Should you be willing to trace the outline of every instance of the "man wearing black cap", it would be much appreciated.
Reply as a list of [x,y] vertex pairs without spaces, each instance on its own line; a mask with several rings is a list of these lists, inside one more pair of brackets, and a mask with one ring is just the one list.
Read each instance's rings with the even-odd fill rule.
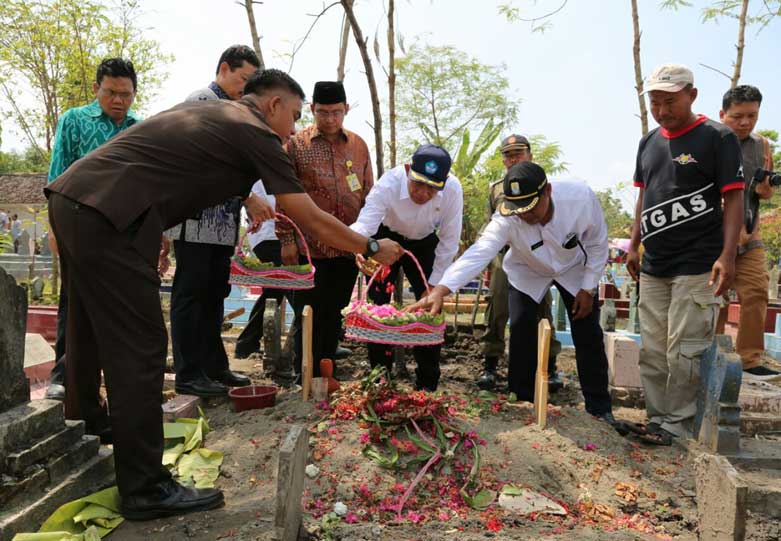
[[483,269],[504,246],[510,245],[503,264],[509,280],[510,330],[509,391],[515,393],[520,400],[533,401],[536,368],[538,308],[540,302],[551,285],[556,285],[569,314],[579,376],[587,412],[613,423],[611,403],[608,390],[607,361],[599,318],[597,286],[607,260],[608,252],[607,228],[598,199],[586,184],[578,182],[563,182],[549,183],[542,167],[530,161],[511,166],[503,182],[503,194],[498,206],[498,210],[480,237],[447,271],[429,295],[409,309],[430,308],[433,314],[441,311],[444,297],[455,291]]
[[[404,257],[392,265],[384,283],[374,285],[367,295],[377,305],[387,304],[392,296],[387,284],[394,284],[400,267],[411,284],[416,298],[420,299],[426,293],[426,281],[433,286],[439,283],[445,270],[457,253],[461,234],[463,210],[463,194],[459,179],[449,174],[452,159],[446,150],[433,144],[424,144],[414,153],[411,163],[398,166],[386,172],[380,179],[368,197],[366,205],[351,228],[358,233],[394,240],[416,257],[425,275],[425,282],[412,258]],[[434,392],[438,385],[440,373],[439,364],[441,346],[418,346],[413,349],[417,365],[416,388]],[[384,365],[390,374],[393,360],[392,348],[377,344],[367,344],[371,366]],[[364,260],[359,254],[358,261],[361,266]]]
[[[316,123],[300,131],[288,141],[287,148],[298,177],[309,195],[319,207],[346,225],[352,224],[356,219],[374,182],[368,146],[360,136],[343,128],[344,119],[349,110],[342,82],[322,81],[315,83],[311,107]],[[319,375],[319,360],[325,358],[334,359],[341,331],[341,311],[349,302],[357,274],[352,253],[336,249],[311,234],[304,234],[316,271],[314,289],[296,292],[292,299],[296,317],[293,326],[295,365],[300,374],[302,339],[300,314],[306,304],[313,308],[313,355],[315,376]],[[291,226],[282,222],[277,222],[276,232],[281,244],[282,261],[286,264],[297,264],[303,261],[302,239],[297,239]]]
[[[486,330],[482,338],[485,361],[484,371],[477,380],[478,387],[487,390],[493,390],[497,377],[496,371],[499,358],[505,354],[505,332],[509,316],[508,285],[507,276],[502,268],[503,260],[506,250],[506,246],[493,260],[491,266],[490,293],[485,314]],[[513,134],[502,140],[500,148],[503,164],[506,170],[516,163],[533,160],[529,141],[525,136]],[[563,385],[556,369],[556,358],[561,349],[561,345],[553,332],[549,356],[549,390],[554,393]],[[490,185],[489,192],[488,221],[496,211],[500,198],[503,194],[503,179]],[[547,318],[553,327],[551,306],[553,297],[548,290],[539,306],[538,319]]]

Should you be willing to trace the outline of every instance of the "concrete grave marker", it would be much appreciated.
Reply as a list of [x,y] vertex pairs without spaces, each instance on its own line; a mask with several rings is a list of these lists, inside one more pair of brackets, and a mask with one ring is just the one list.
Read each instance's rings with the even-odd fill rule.
[[604,340],[609,369],[609,382],[613,387],[630,388],[638,389],[642,388],[642,381],[640,376],[639,363],[640,346],[635,340],[620,333],[606,332]]
[[307,463],[309,441],[309,435],[304,426],[294,424],[291,428],[280,449],[278,461],[277,476],[277,490],[275,502],[274,530],[273,539],[281,541],[296,541],[302,521],[301,506],[305,471]]
[[600,325],[603,331],[608,332],[613,332],[616,328],[616,308],[614,299],[610,298],[605,298],[600,313]]
[[723,352],[717,345],[718,339],[714,339],[713,343],[702,355],[700,361],[700,384],[697,394],[697,409],[693,432],[697,440],[713,452],[734,455],[739,452],[740,440],[740,408],[738,401],[742,377],[742,363],[737,355]]
[[26,326],[27,304],[27,297],[24,289],[16,284],[15,279],[0,268],[0,413],[20,404],[27,402],[29,398],[29,383],[24,373],[25,330]]
[[20,235],[18,239],[18,249],[17,253],[20,255],[31,255],[30,248],[30,237],[29,233],[25,230],[23,230]]
[[742,541],[745,536],[746,514],[746,504],[748,493],[748,487],[725,457],[707,454],[703,454],[695,460],[697,510],[700,541]]
[[265,300],[265,305],[263,315],[263,363],[265,374],[273,374],[278,372],[280,367],[281,345],[281,316],[276,299],[269,298]]

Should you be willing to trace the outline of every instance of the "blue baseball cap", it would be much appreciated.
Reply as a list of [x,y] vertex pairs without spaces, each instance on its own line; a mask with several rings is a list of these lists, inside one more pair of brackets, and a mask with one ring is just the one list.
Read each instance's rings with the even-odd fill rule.
[[448,152],[442,147],[432,144],[424,144],[419,147],[413,155],[409,173],[409,178],[414,181],[426,184],[440,191],[444,189],[445,183],[448,177],[452,161]]

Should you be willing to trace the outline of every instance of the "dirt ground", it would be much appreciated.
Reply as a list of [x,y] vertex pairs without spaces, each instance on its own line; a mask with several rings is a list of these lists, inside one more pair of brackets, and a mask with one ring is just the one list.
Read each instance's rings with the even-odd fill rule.
[[[483,464],[499,482],[509,482],[547,494],[569,510],[568,516],[515,516],[494,506],[485,511],[446,509],[397,522],[392,513],[376,511],[376,500],[407,484],[409,476],[380,468],[362,455],[361,429],[356,421],[328,421],[328,412],[301,401],[300,393],[281,390],[274,408],[234,413],[227,402],[210,403],[205,411],[213,431],[206,438],[206,447],[226,453],[217,486],[225,492],[226,507],[211,512],[144,523],[125,522],[109,537],[115,541],[212,540],[271,540],[277,449],[292,423],[310,426],[310,461],[321,470],[315,479],[305,478],[304,525],[310,539],[371,540],[531,539],[596,540],[696,539],[696,504],[694,498],[693,456],[684,445],[653,449],[616,433],[611,427],[585,413],[575,371],[574,349],[561,353],[558,366],[565,378],[565,388],[551,397],[546,431],[533,426],[531,404],[509,404],[482,412],[467,420],[487,442],[483,450]],[[474,381],[482,368],[478,345],[468,336],[444,346],[440,391],[471,400],[477,395]],[[349,343],[354,355],[338,364],[337,375],[341,381],[360,379],[369,371],[364,347]],[[779,525],[751,523],[751,540],[778,539]],[[322,519],[338,500],[346,505],[353,520],[327,524]],[[265,381],[259,358],[234,365],[248,370],[256,383]],[[614,412],[618,419],[644,421],[643,411],[618,407]],[[414,360],[408,354],[407,367],[414,371]]]

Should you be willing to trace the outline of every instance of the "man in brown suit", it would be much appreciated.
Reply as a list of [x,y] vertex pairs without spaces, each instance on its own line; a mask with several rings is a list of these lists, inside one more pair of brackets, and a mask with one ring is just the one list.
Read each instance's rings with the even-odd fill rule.
[[[77,380],[66,388],[66,416],[85,420],[88,429],[94,433],[109,425],[113,434],[117,483],[122,500],[122,514],[131,521],[215,508],[224,502],[218,489],[190,489],[177,484],[162,464],[163,438],[161,405],[163,374],[167,350],[167,335],[159,300],[157,267],[163,231],[204,209],[235,196],[242,196],[255,225],[274,216],[269,204],[249,193],[253,183],[261,177],[268,192],[276,195],[278,205],[306,231],[340,249],[370,255],[384,263],[393,263],[402,253],[396,242],[371,240],[352,231],[330,215],[321,211],[304,192],[281,142],[294,133],[304,94],[295,80],[279,70],[267,70],[250,76],[242,100],[183,103],[123,132],[76,163],[47,188],[50,221],[59,243],[63,275],[69,298],[69,317],[66,342],[67,358],[79,363]],[[103,369],[111,412],[96,400],[97,370]]]

